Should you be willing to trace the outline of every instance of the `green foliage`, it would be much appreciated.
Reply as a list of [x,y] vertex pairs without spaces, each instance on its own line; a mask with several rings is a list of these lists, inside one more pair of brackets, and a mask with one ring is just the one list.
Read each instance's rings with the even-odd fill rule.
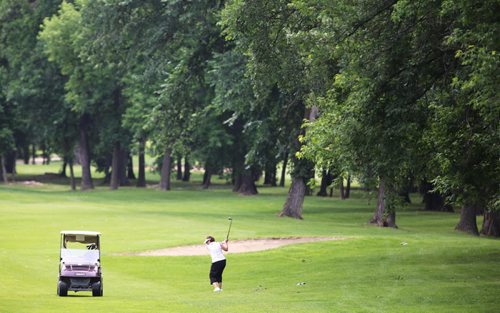
[[498,13],[499,5],[497,1],[486,1],[473,5],[468,1],[451,2],[445,1],[442,8],[443,17],[452,17],[455,21],[453,29],[443,43],[454,52],[456,70],[448,75],[448,85],[432,94],[432,126],[428,135],[428,142],[436,151],[434,159],[441,171],[436,178],[438,189],[455,195],[454,201],[461,203],[472,203],[479,208],[499,209],[495,202],[499,196],[498,177],[500,177],[500,165],[498,157],[500,153],[500,133],[498,129],[500,113],[498,104],[500,79],[498,73],[500,66],[500,58],[497,52],[500,47],[498,40],[499,30]]
[[337,63],[338,73],[333,76],[333,85],[327,85],[327,92],[314,98],[322,114],[316,122],[306,124],[307,135],[301,140],[306,144],[298,156],[306,156],[326,168],[334,165],[362,177],[381,177],[398,191],[409,176],[419,179],[437,177],[435,182],[441,192],[451,194],[462,203],[466,198],[478,204],[498,197],[499,155],[498,119],[499,115],[498,98],[498,2],[487,1],[478,5],[470,1],[451,2],[419,1],[373,1],[354,3],[345,0],[328,3],[313,1],[294,1],[294,6],[302,14],[316,16],[317,21],[312,29],[299,31],[294,37],[300,42],[304,57],[319,60],[312,63],[320,64]]
[[[220,42],[215,24],[215,14],[219,4],[202,2],[190,3],[179,1],[94,1],[87,6],[83,13],[84,20],[90,21],[95,31],[95,36],[85,52],[92,61],[102,65],[110,63],[115,72],[126,74],[123,80],[126,84],[124,92],[130,104],[125,120],[126,125],[133,128],[136,137],[150,136],[156,149],[162,153],[166,147],[173,148],[175,152],[186,153],[192,141],[192,132],[195,127],[192,115],[209,103],[210,90],[204,80],[206,63],[214,50],[218,49]],[[136,113],[144,119],[133,117]]]
[[288,36],[297,27],[303,26],[305,17],[300,15],[288,5],[287,1],[230,1],[225,7],[221,15],[221,22],[227,39],[232,39],[248,58],[249,74],[254,85],[255,92],[258,97],[267,97],[270,89],[277,85],[282,92],[289,94],[293,94],[295,98],[300,98],[304,92],[304,86],[303,75],[304,65],[294,45],[290,44]]
[[[308,179],[311,175],[311,165],[309,161],[296,159],[294,155],[300,148],[296,140],[299,133],[299,129],[305,114],[305,103],[310,86],[317,82],[312,78],[308,77],[305,68],[305,63],[297,47],[291,37],[301,27],[309,27],[309,21],[308,16],[302,15],[285,1],[232,1],[227,3],[221,14],[221,22],[226,38],[233,41],[237,49],[247,57],[247,75],[251,81],[256,100],[256,107],[251,107],[249,112],[260,112],[251,116],[252,122],[248,124],[264,131],[277,128],[277,131],[268,131],[262,136],[256,136],[257,140],[253,146],[265,148],[259,151],[270,151],[268,147],[273,147],[273,138],[279,138],[280,146],[274,145],[273,154],[277,157],[282,150],[291,150],[293,164],[292,169],[292,176]],[[255,150],[249,155],[255,159],[272,159],[272,157],[259,157]]]
[[109,104],[114,88],[112,77],[112,73],[110,68],[97,68],[85,58],[82,54],[83,49],[90,39],[85,37],[85,26],[82,21],[81,12],[84,8],[86,1],[77,1],[75,4],[63,2],[57,14],[45,20],[40,33],[39,38],[44,44],[45,50],[49,59],[58,65],[62,74],[68,77],[65,87],[67,92],[66,97],[67,101],[72,104],[75,111],[82,113],[93,113],[98,111],[98,107],[103,104]]
[[61,150],[57,143],[60,128],[61,116],[61,108],[63,100],[63,79],[58,73],[58,69],[48,62],[37,39],[40,24],[45,17],[54,13],[60,1],[47,1],[32,3],[25,1],[1,1],[0,7],[0,83],[3,87],[0,93],[0,106],[4,107],[3,113],[5,121],[0,122],[0,128],[3,128],[3,139],[10,141],[3,144],[4,153],[16,148],[23,149],[32,142],[47,146],[55,146],[57,150]]
[[[275,116],[272,112],[274,106],[264,106],[258,102],[252,90],[252,82],[246,75],[246,69],[247,59],[234,48],[222,54],[215,54],[209,65],[206,77],[214,91],[212,105],[206,109],[218,112],[222,119],[220,127],[224,123],[227,130],[231,135],[234,147],[239,146],[238,153],[243,154],[246,165],[261,166],[269,159],[273,159],[272,150],[266,149],[274,138],[273,133],[277,131],[269,125]],[[267,155],[262,155],[267,152]]]
[[48,56],[49,61],[56,62],[60,66],[61,72],[64,75],[70,76],[74,70],[80,63],[77,47],[74,47],[73,43],[81,27],[81,17],[75,5],[64,1],[61,5],[59,10],[56,15],[45,19],[39,37],[42,42],[46,44],[44,46],[45,52]]
[[[3,107],[2,102],[4,101],[0,101],[0,156],[3,156],[3,154],[15,148],[15,143],[13,133],[11,129],[12,125],[11,126],[12,121],[9,121],[9,117],[6,113],[6,111]],[[0,100],[2,99],[2,95],[0,93]]]
[[8,151],[9,151],[15,147],[15,143],[12,131],[10,129],[6,128],[0,128],[0,146],[1,148],[0,153],[4,153]]
[[193,159],[200,160],[207,170],[211,170],[215,169],[219,170],[225,167],[231,167],[231,163],[234,152],[230,149],[234,144],[234,138],[229,131],[228,126],[225,122],[227,115],[219,111],[220,108],[216,106],[207,106],[204,110],[195,114],[192,121],[195,126],[192,130],[192,149]]
[[82,0],[74,3],[63,2],[57,14],[45,20],[39,38],[44,44],[49,59],[58,65],[62,74],[68,78],[65,85],[66,93],[66,100],[70,105],[70,109],[77,112],[81,116],[85,115],[90,117],[90,123],[93,123],[91,148],[95,159],[101,169],[114,147],[120,144],[121,148],[126,150],[131,138],[130,132],[123,128],[122,117],[128,104],[124,96],[124,76],[126,72],[126,67],[121,65],[122,55],[106,50],[109,46],[96,49],[99,44],[101,14],[94,14],[96,9],[95,2]]

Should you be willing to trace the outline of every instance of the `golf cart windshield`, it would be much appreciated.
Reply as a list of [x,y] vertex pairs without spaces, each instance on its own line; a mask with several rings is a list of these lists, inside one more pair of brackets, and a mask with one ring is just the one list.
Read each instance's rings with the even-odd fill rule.
[[99,238],[101,234],[97,232],[87,231],[61,231],[61,250],[65,249],[78,250],[100,250],[100,242]]
[[93,264],[100,261],[100,233],[95,232],[75,231],[63,231],[61,234],[61,261],[68,263]]
[[62,249],[70,249],[75,250],[73,249],[90,250],[99,250],[99,236],[96,234],[62,234],[63,238],[62,239]]

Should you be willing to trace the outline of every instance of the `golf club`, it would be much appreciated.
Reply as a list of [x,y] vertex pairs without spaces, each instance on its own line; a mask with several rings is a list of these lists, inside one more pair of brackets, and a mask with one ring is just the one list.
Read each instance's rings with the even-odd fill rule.
[[228,241],[229,235],[231,228],[232,223],[232,219],[230,216],[228,219],[230,222],[229,227],[226,238],[226,241]]

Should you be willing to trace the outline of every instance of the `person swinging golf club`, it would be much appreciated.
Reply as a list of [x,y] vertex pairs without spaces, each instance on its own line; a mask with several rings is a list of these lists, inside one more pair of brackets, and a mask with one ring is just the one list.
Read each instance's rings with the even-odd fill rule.
[[215,241],[215,238],[211,236],[206,236],[205,244],[211,256],[212,261],[209,276],[210,280],[210,284],[214,287],[214,292],[222,292],[222,275],[226,265],[226,259],[222,251],[228,251],[227,239],[220,243]]

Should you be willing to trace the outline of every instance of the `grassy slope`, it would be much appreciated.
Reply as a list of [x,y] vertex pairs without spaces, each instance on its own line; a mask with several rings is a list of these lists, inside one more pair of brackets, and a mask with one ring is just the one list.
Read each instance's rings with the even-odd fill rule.
[[[67,186],[46,184],[42,186],[9,185],[0,187],[0,262],[2,269],[0,284],[0,312],[207,312],[207,308],[219,312],[494,312],[499,306],[498,291],[500,287],[500,241],[472,237],[452,231],[458,219],[457,214],[423,212],[411,207],[398,214],[398,230],[367,226],[374,203],[360,194],[348,201],[310,197],[306,198],[303,221],[275,217],[284,202],[286,190],[281,188],[260,188],[259,196],[249,197],[238,196],[225,188],[203,191],[191,186],[179,184],[170,193],[151,189],[122,188],[113,192],[103,187],[91,192],[69,192]],[[229,255],[223,294],[213,294],[208,282],[209,257],[133,257],[117,256],[120,252],[144,250],[187,244],[199,244],[208,233],[222,239],[228,229],[227,216],[234,218],[231,239],[266,237],[311,236],[344,236],[347,240],[296,245],[265,252]],[[63,229],[99,230],[103,233],[104,298],[91,298],[88,292],[65,298],[56,297],[59,233]]]

